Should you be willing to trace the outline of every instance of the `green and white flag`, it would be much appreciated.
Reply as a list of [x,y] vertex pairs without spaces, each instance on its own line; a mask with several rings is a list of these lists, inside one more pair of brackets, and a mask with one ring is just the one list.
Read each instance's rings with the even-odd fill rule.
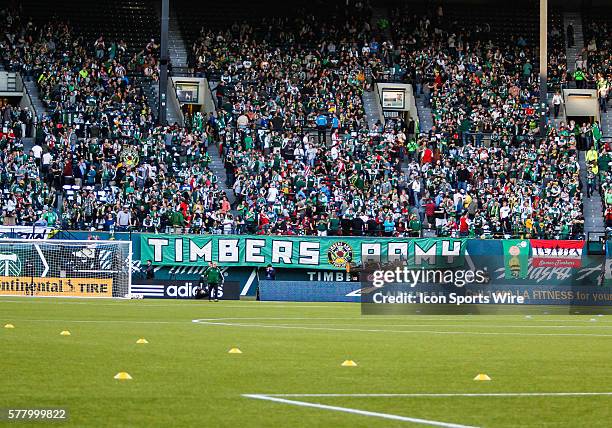
[[530,246],[528,240],[518,240],[502,240],[504,255],[505,277],[507,279],[523,279],[527,277],[529,265],[529,256]]

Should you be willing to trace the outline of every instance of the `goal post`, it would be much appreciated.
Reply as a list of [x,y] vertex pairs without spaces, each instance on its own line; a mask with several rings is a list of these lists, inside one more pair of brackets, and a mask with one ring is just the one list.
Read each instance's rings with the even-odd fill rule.
[[133,265],[132,260],[132,241],[75,240],[55,240],[0,239],[0,295],[8,296],[71,297],[109,297],[122,298],[129,297]]

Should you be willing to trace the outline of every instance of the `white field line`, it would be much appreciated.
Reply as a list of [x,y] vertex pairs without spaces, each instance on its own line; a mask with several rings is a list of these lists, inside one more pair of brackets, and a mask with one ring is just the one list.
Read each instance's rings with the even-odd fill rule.
[[105,324],[116,323],[122,323],[145,324],[181,324],[185,325],[188,323],[185,321],[172,321],[150,320],[79,320],[57,319],[28,319],[12,318],[8,317],[7,320],[10,319],[11,321],[20,322],[20,321],[27,322],[45,322],[78,323],[101,323]]
[[[524,328],[529,329],[544,329],[542,330],[551,329],[590,329],[595,328],[612,329],[612,324],[602,325],[603,324],[563,325],[501,325],[503,324],[496,325],[474,324],[457,322],[453,324],[434,324],[436,323],[428,324],[381,324],[380,327],[459,327],[469,327],[489,329],[505,328],[514,329],[520,329]],[[308,325],[315,327],[321,325],[321,326],[330,327],[341,326],[345,324],[314,323]]]
[[384,333],[420,334],[441,335],[470,335],[503,336],[533,336],[540,337],[544,336],[573,337],[608,337],[612,338],[612,334],[596,334],[574,333],[531,333],[509,332],[481,332],[459,331],[427,330],[403,330],[381,329],[349,328],[309,327],[311,326],[287,325],[251,324],[244,323],[220,322],[209,321],[205,319],[195,319],[191,322],[206,325],[254,328],[286,329],[339,332],[361,332]]
[[[106,297],[90,298],[73,297],[71,298],[85,301],[69,301],[65,302],[53,300],[60,297],[50,296],[24,296],[19,298],[21,300],[0,300],[0,303],[15,303],[19,304],[46,303],[57,305],[83,305],[106,306],[123,307],[120,305],[128,305],[128,302],[141,302],[141,300],[136,300],[122,299]],[[279,304],[262,306],[248,305],[243,305],[242,303],[238,305],[224,304],[218,305],[219,301],[213,305],[227,308],[257,309],[284,308],[294,308],[337,309],[337,307],[322,305],[285,305]],[[208,304],[203,302],[197,302],[182,298],[180,303],[172,304],[133,304],[130,308],[168,307],[178,308],[181,307],[208,306]],[[98,303],[95,301],[114,301],[117,303]],[[260,303],[255,301],[244,301],[244,303],[249,303],[253,302]],[[62,299],[71,297],[61,297]]]
[[367,411],[353,408],[334,406],[316,403],[312,403],[301,401],[284,399],[268,395],[256,394],[243,394],[244,397],[275,402],[285,404],[302,407],[307,407],[359,415],[394,420],[398,421],[415,423],[424,425],[448,428],[476,428],[471,426],[457,424],[417,418],[408,417],[384,413]]
[[[528,324],[518,325],[496,324],[477,324],[473,322],[462,322],[466,320],[459,319],[454,324],[441,324],[437,323],[427,324],[412,323],[408,324],[382,324],[381,327],[466,327],[489,328],[520,328],[553,329],[568,329],[575,328],[579,329],[584,328],[612,328],[612,323],[600,323],[586,322],[579,325],[536,325]],[[315,321],[335,321],[344,320],[348,321],[357,320],[369,322],[372,319],[356,318],[334,318],[318,317],[313,319],[312,317],[229,317],[225,318],[211,318],[195,320],[192,322],[202,322],[243,321],[251,320],[264,321],[300,321],[304,320]],[[311,327],[323,326],[328,327],[341,326],[345,324],[334,324],[318,322],[312,322],[307,325]],[[446,319],[436,319],[439,321],[449,321]],[[266,324],[270,326],[275,324]],[[428,321],[424,318],[423,321]]]
[[[237,320],[256,320],[289,321],[296,320],[325,321],[333,320],[331,321],[344,320],[351,321],[355,320],[360,321],[370,321],[376,319],[387,320],[394,319],[392,320],[431,321],[455,321],[458,323],[463,323],[467,325],[472,324],[478,327],[483,320],[492,321],[492,318],[472,318],[468,319],[454,316],[450,318],[430,318],[422,316],[416,316],[412,317],[402,316],[368,317],[363,316],[355,317],[319,317],[313,318],[312,316],[306,317],[285,317],[237,317],[205,318],[200,321],[214,321]],[[588,320],[574,319],[568,319],[548,320],[536,320],[538,321],[548,321],[568,322],[573,321],[591,326],[595,326],[592,321]],[[529,327],[539,327],[543,328],[554,327],[567,327],[565,326],[551,326],[549,325],[539,326],[528,324],[518,326]],[[606,319],[598,318],[598,323],[604,324]],[[396,325],[388,324],[384,326],[402,326],[407,324],[400,324]],[[529,322],[537,321],[533,319],[529,319]],[[612,327],[612,319],[609,319],[610,324]]]
[[[218,320],[230,320],[235,319],[236,321],[250,319],[275,320],[275,318],[231,318],[209,319],[196,319],[189,322],[183,321],[141,320],[79,320],[57,319],[41,319],[19,318],[7,317],[6,320],[16,322],[50,322],[73,323],[99,323],[108,324],[112,323],[139,324],[192,324],[192,323],[209,325],[241,327],[308,330],[323,331],[373,332],[380,333],[405,333],[414,334],[425,333],[429,334],[490,335],[531,336],[577,336],[612,337],[612,334],[565,333],[535,333],[501,332],[455,331],[427,330],[403,330],[381,329],[349,328],[341,328],[306,326],[295,325],[253,324],[247,324],[235,322],[218,322]],[[476,328],[481,327],[488,328],[505,326],[495,326],[473,325],[466,324],[460,325],[448,325],[434,324],[412,325],[408,324],[407,327],[461,327]],[[506,326],[504,327],[519,328],[525,327],[528,328],[586,328],[586,326],[527,326]],[[297,320],[308,320],[313,318],[289,318]],[[277,320],[288,320],[288,318],[279,318]],[[607,326],[594,326],[588,327],[600,327],[604,328]]]
[[[67,299],[71,297],[40,296],[9,296],[15,299],[0,300],[0,303],[33,304],[31,303],[62,305],[85,305],[122,307],[130,302],[141,302],[141,300],[135,300],[105,297],[92,298],[72,297],[82,301],[58,301],[54,299]],[[222,307],[248,309],[292,308],[337,309],[342,306],[359,305],[348,302],[329,302],[325,304],[311,304],[247,300],[243,300],[237,305],[218,302],[213,305]],[[470,318],[459,318],[455,314],[442,318],[436,318],[420,315],[384,316],[385,320],[395,319],[400,320],[443,321],[455,321],[467,323],[479,323],[483,319],[505,319],[505,317],[516,317],[521,315],[505,315],[501,314],[492,316],[476,316],[466,315]],[[597,316],[600,323],[612,322],[612,318],[602,318],[604,314],[592,315],[576,314],[578,315],[567,314],[568,318],[560,319],[550,319],[551,315],[532,315],[528,322],[582,322],[587,323],[591,321],[577,317]],[[169,307],[186,307],[190,308],[196,306],[208,307],[206,303],[181,298],[180,303],[170,304],[133,304],[130,308]],[[377,318],[377,316],[361,316],[357,317],[316,318],[320,320],[365,320],[369,318]],[[257,317],[245,319],[275,319],[279,320],[286,319],[299,319],[312,320],[312,317],[304,318],[263,318]],[[107,303],[111,301],[116,303]]]
[[522,392],[518,393],[510,392],[505,393],[349,393],[345,394],[333,393],[311,394],[264,394],[270,397],[361,397],[369,398],[376,397],[405,397],[409,398],[428,397],[532,397],[536,396],[555,397],[596,396],[612,396],[612,392]]

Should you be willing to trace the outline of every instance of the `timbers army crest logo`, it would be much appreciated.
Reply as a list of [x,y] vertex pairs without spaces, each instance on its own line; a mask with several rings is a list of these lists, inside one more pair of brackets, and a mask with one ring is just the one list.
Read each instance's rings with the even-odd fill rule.
[[339,268],[344,267],[353,260],[353,249],[348,243],[344,242],[336,242],[329,247],[327,255],[329,263],[334,266]]
[[124,165],[128,167],[132,167],[138,165],[139,161],[139,153],[137,148],[132,146],[128,146],[121,151],[120,158]]

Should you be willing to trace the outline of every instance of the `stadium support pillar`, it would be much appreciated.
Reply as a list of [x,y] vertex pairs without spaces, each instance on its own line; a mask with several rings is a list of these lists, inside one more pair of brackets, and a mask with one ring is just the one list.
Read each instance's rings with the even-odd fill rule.
[[547,131],[546,126],[547,119],[546,114],[547,106],[548,102],[547,97],[547,21],[548,17],[547,6],[547,0],[540,0],[540,12],[539,51],[539,70],[540,92],[539,124],[540,134],[541,138],[545,137]]
[[161,125],[166,125],[167,107],[168,70],[169,55],[168,48],[168,38],[169,4],[169,0],[162,0],[161,23],[161,35],[160,58],[159,96],[158,103],[159,121]]

